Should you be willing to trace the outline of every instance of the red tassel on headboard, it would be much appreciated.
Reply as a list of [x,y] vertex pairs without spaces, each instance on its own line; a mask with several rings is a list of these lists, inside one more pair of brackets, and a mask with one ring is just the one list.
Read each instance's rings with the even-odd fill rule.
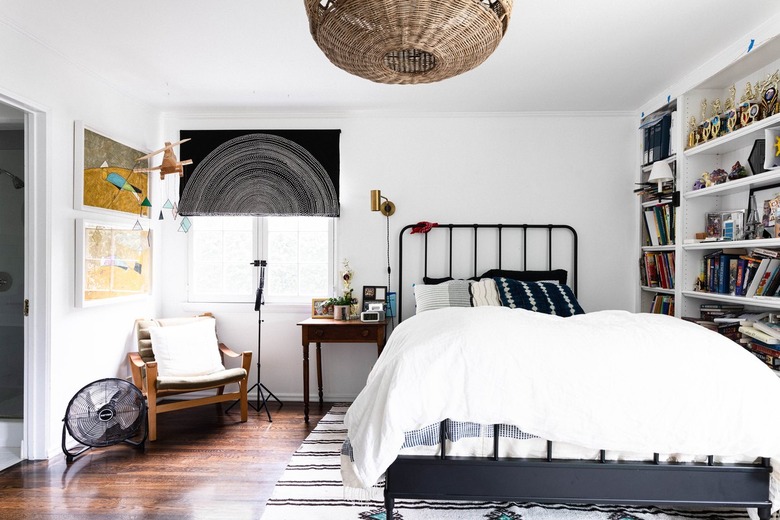
[[434,223],[425,221],[421,221],[414,226],[412,228],[411,234],[420,233],[428,233],[433,227],[437,227],[439,223]]

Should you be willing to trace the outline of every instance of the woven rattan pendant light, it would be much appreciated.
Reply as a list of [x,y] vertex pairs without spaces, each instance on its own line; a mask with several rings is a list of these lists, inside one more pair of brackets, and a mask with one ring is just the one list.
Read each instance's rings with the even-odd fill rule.
[[311,32],[316,43],[332,63],[350,73],[379,83],[398,84],[414,84],[435,82],[461,74],[478,66],[496,49],[507,29],[513,0],[305,0]]

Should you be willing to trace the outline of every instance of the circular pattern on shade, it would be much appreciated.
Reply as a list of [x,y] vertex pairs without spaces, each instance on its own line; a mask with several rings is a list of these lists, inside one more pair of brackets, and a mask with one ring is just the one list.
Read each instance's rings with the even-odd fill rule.
[[179,204],[179,213],[186,216],[208,215],[231,216],[245,215],[262,216],[339,216],[338,196],[332,181],[324,168],[306,149],[294,142],[275,135],[257,133],[237,137],[220,145],[207,155],[197,166],[184,188]]
[[318,46],[333,64],[350,73],[379,83],[398,84],[431,83],[452,77],[472,69],[484,62],[497,48],[507,29],[511,13],[513,0],[305,0],[311,35]]

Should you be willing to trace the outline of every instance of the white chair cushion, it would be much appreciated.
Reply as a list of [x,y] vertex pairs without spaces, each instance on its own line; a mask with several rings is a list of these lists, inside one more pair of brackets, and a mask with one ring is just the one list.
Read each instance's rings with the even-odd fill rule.
[[205,375],[220,371],[225,369],[220,357],[214,319],[202,319],[179,325],[150,327],[149,331],[154,355],[158,365],[158,376],[174,376],[183,377]]

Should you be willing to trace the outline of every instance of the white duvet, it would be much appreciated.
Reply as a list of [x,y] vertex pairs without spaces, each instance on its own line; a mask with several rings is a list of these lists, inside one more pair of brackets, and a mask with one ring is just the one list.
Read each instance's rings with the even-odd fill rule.
[[[404,442],[404,433],[448,418],[487,424],[510,424],[540,437],[596,449],[649,453],[681,453],[743,458],[780,457],[780,411],[775,403],[780,395],[780,379],[759,360],[732,341],[703,327],[667,316],[616,311],[601,311],[565,318],[506,307],[447,308],[425,312],[406,320],[396,328],[361,392],[344,418],[355,461],[342,475],[346,487],[368,488],[374,485],[397,456]],[[769,492],[777,503],[777,469]]]

